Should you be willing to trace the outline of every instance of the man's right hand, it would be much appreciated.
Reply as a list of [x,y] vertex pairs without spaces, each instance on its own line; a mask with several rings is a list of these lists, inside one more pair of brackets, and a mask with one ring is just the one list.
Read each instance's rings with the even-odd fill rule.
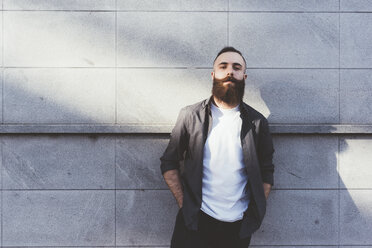
[[182,208],[183,204],[183,193],[182,184],[180,178],[179,170],[175,169],[173,170],[166,171],[163,175],[164,179],[174,196],[179,206],[179,208]]

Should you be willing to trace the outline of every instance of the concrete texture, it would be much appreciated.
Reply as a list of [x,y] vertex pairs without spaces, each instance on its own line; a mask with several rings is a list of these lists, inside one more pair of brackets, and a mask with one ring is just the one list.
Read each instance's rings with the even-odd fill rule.
[[62,0],[64,1],[56,0],[3,0],[3,6],[5,10],[115,10],[115,0]]
[[[150,124],[146,125],[140,124],[40,124],[4,124],[0,126],[0,134],[169,134],[173,128],[175,124]],[[301,124],[271,124],[269,127],[271,134],[353,134],[365,134],[367,135],[372,133],[372,125],[342,125],[336,124],[332,125],[322,124],[311,124],[307,125]]]
[[159,167],[160,163],[159,159],[162,155],[169,141],[168,136],[163,135],[161,136],[147,136],[143,137],[133,136],[121,136],[117,138],[116,151],[116,188],[119,189],[160,189],[158,188],[167,189],[168,188],[163,178]]
[[133,245],[140,246],[150,246],[169,245],[178,209],[175,199],[169,190],[130,190],[126,191],[118,190],[116,193],[117,210],[116,229],[116,244],[119,246],[129,246]]
[[115,120],[115,70],[111,69],[27,69],[5,69],[4,74],[4,123],[69,123],[113,123]]
[[[2,58],[3,58],[3,38],[4,40],[3,28],[1,28],[0,33],[0,46],[2,49],[0,49],[0,54],[1,58]],[[1,11],[0,13],[1,21],[0,19],[0,23],[3,27],[3,11]],[[0,66],[3,66],[3,60],[1,59],[0,64]]]
[[344,136],[340,141],[340,163],[339,174],[342,179],[342,183],[341,188],[349,189],[360,188],[372,188],[372,184],[371,180],[372,174],[371,165],[372,157],[371,151],[372,145],[372,140],[370,136],[366,137],[362,136]]
[[296,188],[301,189],[322,188],[324,189],[331,188],[338,189],[338,183],[337,161],[338,147],[338,138],[331,136],[314,136],[300,135],[296,136],[290,135],[279,135],[274,137],[274,142],[275,154],[274,158],[275,172],[275,188]]
[[260,230],[253,235],[251,242],[252,245],[337,245],[338,235],[338,195],[337,190],[314,191],[308,190],[288,190],[286,191],[279,190],[271,192],[268,202],[268,207],[266,215]]
[[0,112],[1,118],[0,116],[1,122],[2,124],[3,122],[3,98],[4,100],[3,93],[3,88],[4,82],[3,77],[4,71],[1,67],[0,72],[0,84],[1,82],[0,97],[1,101],[0,106]]
[[332,13],[231,13],[229,21],[229,39],[230,45],[240,48],[245,56],[248,67],[279,68],[334,68],[338,67],[339,55],[339,43],[338,14]]
[[339,5],[338,0],[283,0],[279,1],[275,0],[229,0],[230,7],[230,11],[339,11]]
[[4,66],[61,67],[82,67],[115,66],[115,13],[111,12],[66,12],[10,11],[3,13],[4,17]]
[[117,119],[118,123],[145,124],[156,124],[175,123],[176,119],[181,108],[187,105],[189,105],[210,97],[212,88],[211,69],[151,69],[118,69],[117,75],[118,85],[118,96]]
[[370,41],[372,34],[372,25],[364,25],[367,23],[372,23],[372,13],[342,13],[340,17],[340,22],[341,27],[340,36],[340,64],[342,68],[372,68],[372,44]]
[[[329,245],[325,246],[305,246],[302,245],[298,246],[276,246],[274,247],[283,248],[338,248],[338,246],[327,246]],[[271,248],[274,246],[259,246],[251,245],[248,247],[253,248]]]
[[248,69],[246,73],[248,76],[246,82],[245,101],[267,117],[270,123],[289,123],[293,124],[328,123],[338,123],[339,119],[338,93],[339,83],[339,76],[337,70],[322,70],[308,69],[304,70],[296,69]]
[[367,247],[372,246],[372,239],[370,231],[372,227],[372,215],[370,207],[372,203],[372,190],[346,190],[340,192],[340,244],[345,245],[368,245]]
[[340,0],[340,7],[341,11],[372,11],[372,2],[369,0]]
[[340,117],[341,123],[354,124],[365,124],[372,123],[372,106],[368,103],[372,102],[372,89],[371,85],[372,75],[372,70],[341,70],[340,75]]
[[219,50],[227,44],[227,13],[223,13],[209,12],[205,13],[193,12],[120,12],[117,17],[118,27],[118,66],[135,67],[183,67],[187,66],[196,67],[212,67],[214,57]]
[[3,245],[6,246],[79,246],[114,245],[115,239],[115,200],[113,191],[7,191],[3,191]]
[[3,162],[2,174],[3,182],[3,189],[115,189],[115,137],[107,136],[59,136],[49,136],[31,135],[29,136],[2,136],[1,139]]
[[371,187],[369,182],[372,123],[371,114],[371,37],[371,1],[361,0],[261,0],[174,1],[92,0],[0,0],[4,5],[0,20],[0,64],[5,73],[3,87],[0,87],[2,124],[0,128],[2,178],[1,245],[11,247],[168,247],[178,208],[160,174],[159,161],[180,108],[208,97],[211,91],[210,71],[217,52],[225,45],[232,45],[243,51],[248,64],[245,100],[268,117],[275,145],[275,189],[269,197],[267,213],[262,227],[252,238],[253,247],[323,247],[372,247],[370,232],[372,220],[370,211]]
[[117,10],[124,10],[157,11],[227,11],[228,7],[228,0],[203,0],[205,1],[193,0],[184,1],[180,0],[155,0],[157,1],[149,0],[140,0],[142,1],[134,0],[117,0]]

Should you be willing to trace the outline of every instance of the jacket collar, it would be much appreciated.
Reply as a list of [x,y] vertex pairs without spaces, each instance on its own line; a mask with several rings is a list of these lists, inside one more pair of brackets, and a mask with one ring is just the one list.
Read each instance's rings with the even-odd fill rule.
[[[241,140],[243,140],[248,133],[252,128],[255,129],[255,127],[253,123],[253,120],[252,115],[247,105],[242,101],[241,100],[240,107],[240,116],[242,120],[241,136]],[[209,99],[205,99],[202,104],[202,108],[207,110],[206,111],[206,116],[205,116],[208,121],[208,125],[206,127],[204,141],[204,143],[211,130],[212,124],[211,105],[213,100],[213,96],[212,95]]]
[[[241,118],[249,118],[249,112],[250,112],[246,105],[243,101],[241,101],[240,106]],[[209,114],[211,114],[211,107],[213,100],[213,95],[207,99],[205,99],[202,103],[202,109],[207,108]]]

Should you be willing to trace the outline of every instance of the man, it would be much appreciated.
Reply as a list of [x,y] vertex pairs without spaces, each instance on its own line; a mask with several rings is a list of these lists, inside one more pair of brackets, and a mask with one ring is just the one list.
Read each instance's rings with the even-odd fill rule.
[[[180,207],[177,217],[171,243],[172,248],[222,248],[248,247],[251,236],[260,226],[266,211],[266,200],[273,184],[273,177],[274,167],[272,160],[274,151],[267,121],[264,116],[242,101],[244,93],[246,74],[246,63],[240,51],[232,47],[225,47],[220,51],[215,59],[211,75],[213,81],[212,96],[208,99],[186,107],[181,110],[171,135],[169,143],[161,159],[161,170],[165,180]],[[185,163],[181,169],[179,162],[183,159]]]

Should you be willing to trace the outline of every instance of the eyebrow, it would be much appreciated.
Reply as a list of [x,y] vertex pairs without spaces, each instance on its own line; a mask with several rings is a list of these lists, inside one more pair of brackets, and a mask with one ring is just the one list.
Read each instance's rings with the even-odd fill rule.
[[[239,63],[233,63],[233,66],[241,66],[241,67],[243,66]],[[225,62],[222,62],[217,65],[226,65],[229,63]]]

